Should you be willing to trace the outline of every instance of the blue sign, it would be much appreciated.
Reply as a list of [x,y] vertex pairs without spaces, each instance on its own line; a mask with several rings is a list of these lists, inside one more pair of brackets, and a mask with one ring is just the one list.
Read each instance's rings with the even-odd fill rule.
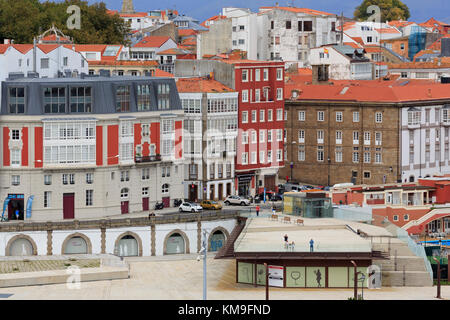
[[264,203],[266,203],[266,188],[264,188]]
[[2,221],[4,221],[4,216],[6,209],[7,211],[8,204],[10,200],[9,196],[8,198],[5,199],[3,208],[2,217]]
[[30,196],[27,202],[26,213],[26,217],[27,219],[31,218],[32,205],[33,199],[34,201],[34,196],[32,196],[34,195]]

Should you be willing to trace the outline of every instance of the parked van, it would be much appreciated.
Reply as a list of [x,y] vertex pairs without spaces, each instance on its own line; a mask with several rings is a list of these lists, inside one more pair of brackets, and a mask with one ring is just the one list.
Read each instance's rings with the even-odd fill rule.
[[355,185],[352,183],[339,183],[341,184],[336,184],[332,187],[335,188],[340,188],[351,187]]
[[284,191],[287,192],[301,192],[299,191],[303,190],[301,185],[295,184],[287,183],[285,184],[284,185]]

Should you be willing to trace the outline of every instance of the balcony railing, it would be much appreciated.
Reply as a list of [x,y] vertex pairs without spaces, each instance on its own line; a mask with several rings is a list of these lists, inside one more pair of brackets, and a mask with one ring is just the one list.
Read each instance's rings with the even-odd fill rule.
[[143,163],[156,162],[161,161],[161,155],[157,154],[158,155],[148,156],[136,156],[135,158],[135,162],[138,163]]

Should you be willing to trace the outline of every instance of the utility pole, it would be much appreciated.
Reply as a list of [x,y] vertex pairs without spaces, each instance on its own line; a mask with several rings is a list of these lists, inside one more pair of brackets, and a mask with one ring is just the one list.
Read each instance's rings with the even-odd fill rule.
[[352,259],[351,262],[353,264],[354,268],[354,300],[357,300],[357,266],[356,264]]
[[266,276],[266,284],[265,282],[266,288],[265,288],[266,290],[266,300],[269,300],[269,276],[268,267],[267,263],[264,263],[265,270]]

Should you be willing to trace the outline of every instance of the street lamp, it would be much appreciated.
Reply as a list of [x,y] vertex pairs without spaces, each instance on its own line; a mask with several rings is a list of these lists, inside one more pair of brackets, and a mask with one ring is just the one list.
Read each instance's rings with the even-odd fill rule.
[[[206,262],[207,256],[207,241],[206,237],[207,235],[207,231],[203,229],[203,234],[202,247],[199,253],[204,255],[203,256],[203,300],[207,300],[207,266]],[[201,255],[197,256],[197,261],[200,261],[201,257]]]
[[352,260],[350,261],[354,267],[354,300],[357,300],[357,267],[356,263]]

